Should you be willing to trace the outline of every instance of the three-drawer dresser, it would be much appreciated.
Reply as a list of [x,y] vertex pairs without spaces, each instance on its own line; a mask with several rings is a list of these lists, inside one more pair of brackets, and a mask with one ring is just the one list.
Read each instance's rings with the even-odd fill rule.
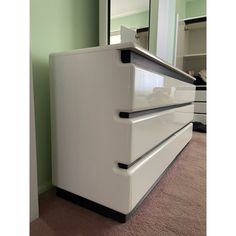
[[50,80],[52,151],[52,173],[53,183],[56,187],[58,195],[120,222],[125,222],[156,184],[181,151],[192,138],[193,103],[195,96],[194,78],[182,71],[166,63],[133,43],[121,44],[50,54]]

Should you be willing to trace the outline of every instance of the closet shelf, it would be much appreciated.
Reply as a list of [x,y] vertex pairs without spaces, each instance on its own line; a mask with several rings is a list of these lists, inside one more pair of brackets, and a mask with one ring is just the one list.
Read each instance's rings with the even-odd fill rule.
[[189,30],[200,29],[206,28],[206,22],[196,22],[198,23],[186,24],[185,29],[185,30]]
[[206,53],[198,53],[194,54],[186,54],[185,53],[184,58],[188,58],[201,57],[206,57]]
[[204,22],[207,21],[207,17],[206,15],[202,15],[202,16],[191,17],[189,18],[181,19],[180,22],[185,22],[185,24],[192,24],[200,22]]

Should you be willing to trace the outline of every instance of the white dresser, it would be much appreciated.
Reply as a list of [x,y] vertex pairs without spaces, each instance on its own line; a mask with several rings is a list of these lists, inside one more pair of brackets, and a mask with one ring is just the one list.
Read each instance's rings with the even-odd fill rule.
[[195,96],[194,78],[180,70],[165,63],[148,52],[131,43],[77,50],[50,55],[50,83],[51,105],[52,147],[52,165],[53,183],[57,188],[58,195],[78,203],[103,215],[108,216],[121,222],[125,222],[155,185],[166,170],[190,140],[192,136],[192,124],[194,108],[193,103]]

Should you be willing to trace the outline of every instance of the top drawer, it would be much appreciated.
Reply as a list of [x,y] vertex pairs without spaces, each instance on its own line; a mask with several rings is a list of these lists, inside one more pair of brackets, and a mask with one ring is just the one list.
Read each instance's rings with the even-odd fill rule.
[[[72,53],[68,55],[52,55],[50,58],[50,86],[52,89],[52,97],[55,97],[58,106],[63,106],[68,114],[72,112],[71,110],[79,108],[82,115],[90,117],[96,114],[107,116],[111,116],[112,114],[124,111],[140,111],[155,108],[190,102],[194,101],[195,91],[195,86],[191,84],[192,80],[185,80],[184,72],[169,73],[156,63],[149,60],[145,61],[130,61],[123,63],[120,59],[120,50],[92,50],[87,53]],[[152,64],[152,67],[144,67],[145,64]],[[90,111],[86,108],[90,106]]]
[[132,101],[132,110],[148,109],[178,104],[191,102],[194,101],[195,95],[195,87],[193,84],[187,83],[177,79],[161,74],[142,69],[134,65],[131,70],[131,93],[134,95],[131,97]]

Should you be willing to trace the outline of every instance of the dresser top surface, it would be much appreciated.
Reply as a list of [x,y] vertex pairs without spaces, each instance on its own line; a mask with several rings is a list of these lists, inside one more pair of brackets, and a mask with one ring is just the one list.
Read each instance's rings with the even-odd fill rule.
[[188,77],[192,80],[193,80],[194,82],[195,78],[185,72],[157,57],[145,49],[132,42],[127,42],[129,43],[124,43],[111,45],[92,47],[89,48],[77,49],[63,52],[51,53],[49,57],[68,56],[76,54],[83,54],[87,53],[103,51],[110,50],[129,50],[138,54],[152,61],[162,65],[171,70]]

